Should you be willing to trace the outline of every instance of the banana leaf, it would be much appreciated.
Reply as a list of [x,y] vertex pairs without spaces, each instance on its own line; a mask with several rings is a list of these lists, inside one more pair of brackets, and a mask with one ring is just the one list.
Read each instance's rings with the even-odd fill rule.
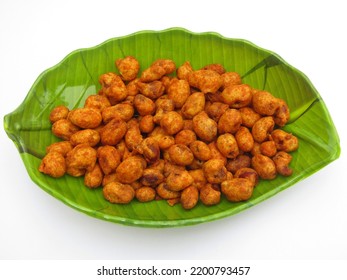
[[[277,54],[257,46],[246,40],[226,38],[214,32],[196,33],[180,28],[173,28],[160,31],[142,31],[122,37],[110,39],[94,47],[76,50],[66,56],[61,62],[45,71],[39,76],[18,108],[4,117],[4,127],[7,134],[17,147],[28,173],[33,181],[42,189],[69,206],[91,216],[109,221],[126,225],[149,227],[169,227],[191,225],[206,222],[236,214],[269,198],[314,173],[339,157],[340,153],[339,137],[329,113],[323,100],[308,78],[301,72],[287,63]],[[293,158],[291,165],[294,171],[292,176],[288,177],[277,176],[275,180],[262,180],[255,189],[252,198],[245,202],[232,203],[223,198],[219,204],[214,206],[206,206],[201,203],[191,210],[184,210],[180,205],[170,206],[164,201],[155,201],[147,203],[141,203],[135,200],[126,205],[111,204],[104,199],[101,189],[92,190],[84,186],[82,178],[76,178],[66,175],[56,180],[39,172],[38,167],[48,145],[59,140],[51,132],[51,125],[49,121],[49,113],[55,106],[65,105],[71,109],[83,106],[85,100],[89,95],[97,93],[100,88],[98,81],[100,74],[108,72],[116,72],[114,60],[131,54],[138,59],[142,70],[146,68],[157,58],[166,58],[174,60],[177,66],[189,60],[195,70],[212,63],[221,63],[229,71],[235,71],[241,74],[243,82],[249,84],[254,88],[266,90],[287,102],[291,110],[290,122],[285,126],[285,130],[299,137],[300,148],[292,154]]]

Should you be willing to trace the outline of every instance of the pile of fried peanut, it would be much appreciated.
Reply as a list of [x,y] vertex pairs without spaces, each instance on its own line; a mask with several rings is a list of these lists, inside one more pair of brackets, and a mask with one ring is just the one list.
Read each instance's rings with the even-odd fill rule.
[[259,179],[271,180],[278,176],[289,176],[293,173],[289,165],[292,157],[289,153],[298,149],[298,138],[282,129],[289,119],[290,113],[286,102],[266,91],[254,89],[243,82],[238,72],[229,72],[220,64],[211,64],[195,71],[188,60],[177,68],[174,61],[167,59],[158,59],[140,73],[140,65],[137,59],[131,56],[115,60],[116,71],[102,74],[99,79],[101,87],[98,93],[87,97],[83,108],[70,109],[63,105],[53,108],[49,117],[52,124],[52,133],[62,140],[48,146],[38,171],[56,178],[67,174],[75,177],[84,176],[84,184],[90,188],[102,187],[102,192],[105,199],[112,203],[127,204],[135,198],[141,202],[165,199],[171,206],[180,203],[184,209],[192,209],[200,201],[205,205],[215,205],[219,203],[223,194],[231,203],[250,199]]

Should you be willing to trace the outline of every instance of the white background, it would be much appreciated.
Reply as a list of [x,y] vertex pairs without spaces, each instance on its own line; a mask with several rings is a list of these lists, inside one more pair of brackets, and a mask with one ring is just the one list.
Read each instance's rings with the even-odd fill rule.
[[342,152],[340,158],[313,175],[270,199],[246,211],[221,220],[189,227],[158,229],[139,228],[110,223],[90,217],[74,210],[44,192],[30,180],[15,146],[1,128],[0,135],[0,259],[240,259],[292,259],[347,259],[347,217],[346,136],[346,125],[347,51],[345,27],[347,23],[343,1],[201,1],[147,1],[32,1],[0,0],[0,77],[1,81],[0,108],[1,121],[5,114],[12,112],[22,101],[39,74],[46,69],[54,65],[75,49],[94,46],[109,38],[121,36],[141,30],[160,30],[175,26],[183,27],[195,32],[214,31],[227,37],[247,39],[260,46],[274,51],[308,76],[323,98],[331,114],[340,136]]

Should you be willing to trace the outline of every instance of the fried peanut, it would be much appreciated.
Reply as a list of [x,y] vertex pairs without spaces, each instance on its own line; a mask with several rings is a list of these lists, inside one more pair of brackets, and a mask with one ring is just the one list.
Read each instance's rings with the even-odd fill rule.
[[181,144],[173,144],[168,150],[170,158],[170,159],[173,163],[179,165],[183,165],[183,166],[191,164],[193,162],[194,156],[190,149],[185,145]]
[[219,150],[217,146],[215,141],[210,143],[209,142],[208,146],[210,150],[211,154],[210,160],[211,159],[217,159],[222,160],[224,165],[227,163],[227,159]]
[[235,85],[238,85],[242,83],[241,77],[239,73],[235,72],[226,72],[221,75],[221,76],[223,80],[222,87],[225,89],[227,87]]
[[222,160],[216,159],[211,159],[204,163],[203,168],[204,173],[206,178],[208,182],[214,184],[214,183],[218,184],[222,182],[226,179],[227,173],[227,171]]
[[276,168],[275,164],[272,159],[268,157],[261,154],[256,154],[252,159],[252,166],[255,170],[261,179],[274,179],[276,176]]
[[227,109],[221,116],[219,119],[218,124],[218,132],[219,134],[228,133],[232,133],[232,134],[236,133],[239,129],[241,125],[242,121],[241,115],[238,110],[234,109]]
[[245,178],[251,181],[255,187],[258,183],[259,177],[257,172],[253,169],[248,167],[244,167],[239,169],[235,172],[235,178]]
[[272,140],[268,140],[270,141],[265,141],[260,144],[260,150],[261,154],[262,154],[269,157],[273,157],[276,153],[277,151],[275,142]]
[[117,182],[110,182],[103,187],[103,194],[106,200],[107,200],[112,203],[122,204],[126,204],[133,200],[135,193],[134,189],[129,185],[128,184],[124,184]]
[[101,186],[103,179],[103,173],[98,163],[96,163],[93,169],[89,171],[86,171],[84,179],[84,185],[85,185],[90,188],[96,188],[100,186]]
[[182,65],[177,68],[176,72],[179,79],[188,80],[188,77],[189,73],[193,72],[193,69],[189,61],[187,61],[182,64]]
[[43,159],[42,160],[39,167],[39,171],[52,177],[57,178],[61,177],[65,174],[66,170],[66,165],[64,156],[60,153],[55,151],[50,151],[52,152],[47,153]]
[[241,108],[247,106],[251,103],[252,99],[252,95],[251,88],[249,85],[244,84],[241,84],[237,85],[232,85],[227,87],[222,91],[221,96],[223,101],[231,107],[229,108]]
[[85,101],[84,107],[87,108],[93,108],[101,111],[106,108],[111,106],[111,104],[107,97],[102,95],[95,94],[87,97],[87,98]]
[[208,70],[212,70],[216,72],[221,75],[225,73],[226,71],[224,67],[222,67],[224,66],[218,63],[213,63],[215,64],[210,64],[203,67],[200,69]]
[[87,144],[80,144],[76,146],[66,154],[66,163],[68,170],[69,168],[76,169],[82,169],[87,171],[91,171],[94,167],[96,163],[97,157],[97,153],[95,149],[91,147]]
[[106,124],[101,130],[100,133],[101,143],[104,145],[115,145],[119,143],[123,138],[127,130],[127,126],[125,122],[119,118],[114,118]]
[[117,59],[115,62],[116,65],[118,69],[123,80],[128,81],[135,79],[139,71],[140,67],[140,65],[137,59],[131,56],[126,56],[128,57]]
[[61,119],[57,121],[52,125],[52,133],[56,136],[64,140],[69,140],[71,136],[75,133],[80,130],[80,128],[73,124],[70,120],[66,119]]
[[204,110],[205,104],[205,95],[201,92],[196,92],[192,94],[186,99],[186,100],[181,109],[182,114],[184,118],[191,119],[200,112]]
[[282,151],[278,151],[273,158],[273,160],[275,164],[277,172],[283,176],[288,176],[292,175],[293,171],[289,166],[290,161],[291,163],[292,157],[292,156],[286,152]]
[[86,169],[77,167],[67,166],[66,173],[71,176],[76,177],[80,177],[85,175],[86,171]]
[[206,113],[208,114],[210,118],[217,122],[218,122],[220,118],[225,112],[229,107],[228,104],[227,104],[220,102],[211,102],[213,103],[206,104],[205,109]]
[[181,195],[181,199],[180,201],[183,208],[187,210],[192,209],[198,203],[199,195],[198,189],[194,186],[189,186],[182,191]]
[[177,109],[181,108],[185,103],[190,94],[190,87],[187,81],[183,80],[173,79],[170,83],[170,84],[167,91],[168,98],[172,100],[175,107]]
[[268,116],[267,117],[263,117],[256,121],[252,128],[252,133],[254,140],[260,143],[268,139],[268,137],[271,133],[273,129],[275,124],[273,118],[274,117]]
[[155,103],[149,98],[141,94],[137,94],[135,97],[134,102],[134,106],[139,114],[142,116],[148,115],[152,115],[155,111]]
[[255,93],[254,92],[252,102],[253,108],[256,112],[262,115],[269,115],[267,116],[274,115],[274,114],[278,108],[280,104],[279,105],[279,100],[276,98],[270,93],[266,91],[259,91]]
[[178,133],[183,127],[183,119],[181,115],[175,111],[171,111],[163,115],[160,122],[160,126],[164,129],[167,134],[172,135]]
[[217,139],[216,144],[218,149],[222,154],[224,156],[228,158],[236,158],[236,157],[239,153],[239,149],[235,138],[232,134],[228,133],[227,133],[220,135]]
[[75,125],[83,129],[94,128],[98,127],[101,123],[102,121],[102,117],[100,111],[96,109],[92,108],[76,108],[78,109],[71,110],[68,115],[68,119]]
[[161,173],[165,173],[164,172],[165,161],[162,159],[158,159],[158,160],[148,166],[148,168],[154,169],[160,171]]
[[204,171],[200,168],[201,169],[190,170],[188,171],[191,176],[192,176],[194,181],[193,181],[192,185],[196,187],[200,190],[202,187],[206,185],[207,181],[205,177]]
[[219,203],[221,198],[221,192],[217,190],[214,189],[211,185],[212,184],[207,184],[201,188],[200,191],[200,199],[203,204],[208,206],[215,205]]
[[108,174],[116,172],[116,170],[121,161],[121,157],[118,151],[115,147],[106,145],[102,146],[97,149],[97,154],[98,162],[104,174],[108,175]]
[[287,132],[280,129],[275,129],[271,134],[271,136],[276,145],[277,150],[281,151],[290,152],[294,151],[298,149],[299,143],[297,137]]
[[191,176],[187,170],[175,170],[170,173],[166,179],[166,185],[169,190],[174,191],[180,191],[186,188],[191,185],[194,181],[193,177]]
[[274,115],[274,120],[277,125],[281,127],[282,127],[289,121],[290,115],[290,111],[288,106],[286,102],[282,99],[278,99],[279,105],[279,106],[275,112]]
[[240,115],[241,113],[242,125],[243,125],[249,128],[252,128],[256,121],[258,121],[261,117],[261,115],[255,112],[252,108],[248,107],[243,107],[239,109]]
[[163,135],[158,141],[159,147],[161,150],[165,150],[169,148],[170,147],[175,144],[175,140],[173,136],[167,135]]
[[211,157],[211,152],[209,146],[205,143],[201,141],[197,140],[190,143],[189,147],[193,154],[197,159],[205,161],[210,159]]
[[213,119],[209,118],[206,112],[202,111],[193,118],[193,129],[196,134],[201,140],[209,142],[213,141],[216,138],[217,134],[217,124]]
[[190,164],[185,167],[189,170],[192,170],[201,169],[203,165],[206,162],[201,160],[200,160],[196,158],[194,158],[191,164]]
[[194,131],[186,129],[183,129],[176,134],[174,139],[176,144],[182,144],[188,146],[193,142],[197,140],[196,133],[195,135]]
[[140,182],[145,186],[149,186],[154,187],[158,185],[164,181],[164,176],[162,172],[156,169],[150,168],[146,168],[148,169],[144,169]]
[[136,119],[131,119],[127,124],[127,131],[124,137],[125,143],[129,151],[131,152],[137,148],[141,143],[143,141],[143,137],[140,130],[138,122]]
[[144,82],[149,82],[153,81],[158,80],[163,77],[163,76],[171,73],[175,71],[176,69],[175,63],[171,60],[167,59],[158,59],[152,63],[150,67],[144,70],[141,75],[140,80]]
[[142,154],[145,160],[150,163],[155,163],[160,157],[160,149],[158,141],[153,137],[148,137],[143,140],[137,148],[137,151],[141,154]]
[[152,81],[154,82],[146,83],[138,82],[137,85],[138,88],[142,95],[143,95],[153,100],[158,98],[164,94],[165,88],[162,82],[160,81]]
[[153,131],[154,127],[155,127],[154,118],[152,115],[146,115],[141,118],[139,122],[139,128],[142,133],[149,133]]
[[57,152],[61,154],[65,157],[68,152],[72,150],[73,146],[72,145],[69,141],[63,141],[59,142],[53,143],[46,148],[46,153],[53,152]]
[[79,144],[87,144],[93,147],[97,145],[98,144],[100,140],[100,136],[98,132],[96,130],[90,129],[83,129],[85,130],[81,130],[73,134],[70,138],[70,143],[74,146],[78,145]]
[[142,176],[144,169],[143,163],[141,161],[138,157],[134,156],[130,156],[119,164],[116,170],[117,177],[120,182],[128,184],[133,182],[137,180]]
[[134,113],[134,107],[128,104],[124,104],[120,103],[113,106],[111,106],[104,108],[101,112],[102,114],[102,118],[104,123],[108,123],[110,121],[114,118],[119,118],[126,122],[130,120],[133,117]]
[[127,89],[121,77],[114,73],[109,72],[104,74],[100,76],[99,81],[99,82],[102,86],[102,92],[107,96],[110,101],[111,105],[113,105],[125,99],[128,95]]
[[167,95],[163,96],[161,97],[163,98],[158,98],[155,103],[156,107],[156,111],[154,116],[153,119],[154,123],[159,124],[161,120],[164,115],[165,114],[174,110],[175,109],[174,104],[172,100],[167,98]]
[[206,93],[205,94],[206,101],[213,102],[211,103],[216,102],[224,102],[222,96],[221,97],[221,93],[218,89],[216,92],[210,93],[212,92]]
[[130,81],[126,84],[127,94],[128,92],[128,97],[137,95],[139,92],[139,88],[138,90],[137,84],[139,81],[139,79],[137,78],[135,79],[134,79]]
[[228,180],[221,183],[221,188],[222,192],[226,197],[228,200],[234,202],[238,202],[247,200],[252,196],[253,192],[253,183],[249,180],[245,178],[233,178],[235,179]]
[[169,189],[166,183],[161,183],[156,189],[157,194],[162,198],[165,199],[171,199],[180,198],[181,194],[181,192],[179,191],[173,191]]
[[151,201],[155,199],[156,193],[155,189],[154,189],[150,187],[141,187],[137,189],[136,188],[135,195],[136,199],[141,202],[147,202]]
[[191,119],[187,120],[189,119],[184,119],[183,122],[183,129],[186,129],[193,130],[193,121]]
[[251,159],[248,155],[242,154],[241,154],[236,157],[237,158],[232,159],[228,159],[226,166],[227,170],[233,173],[234,174],[238,170],[242,168],[249,167],[251,166]]
[[112,173],[108,174],[107,175],[105,174],[102,181],[102,186],[104,186],[111,182],[119,182],[117,178],[117,174],[115,173]]
[[254,141],[253,137],[251,133],[247,127],[241,126],[237,132],[236,132],[235,136],[239,149],[244,152],[250,152],[252,149],[254,145]]
[[201,69],[203,70],[198,70],[190,72],[188,75],[188,79],[189,85],[198,89],[202,92],[205,93],[213,93],[217,91],[222,85],[223,84],[223,80],[220,74],[219,74],[215,71],[211,70],[207,70]]
[[66,119],[68,115],[69,111],[69,110],[66,106],[62,105],[56,107],[50,112],[49,119],[52,122],[50,123],[55,123],[57,121],[62,119]]

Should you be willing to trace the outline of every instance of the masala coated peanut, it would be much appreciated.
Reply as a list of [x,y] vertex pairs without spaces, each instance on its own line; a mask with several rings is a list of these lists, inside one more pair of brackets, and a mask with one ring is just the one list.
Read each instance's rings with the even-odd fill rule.
[[193,71],[188,74],[188,81],[190,86],[199,89],[201,92],[206,93],[214,93],[222,86],[223,82],[223,80],[220,74],[213,70],[206,69],[203,69],[199,70]]
[[277,152],[273,158],[274,164],[275,162],[276,169],[278,173],[284,176],[288,176],[292,175],[293,171],[289,166],[289,164],[291,161],[292,160],[292,156],[286,152],[282,151]]
[[219,203],[221,199],[221,192],[217,190],[214,189],[211,184],[207,184],[201,188],[200,191],[200,199],[203,204],[208,206],[215,205]]
[[251,88],[249,85],[243,84],[240,84],[236,85],[232,85],[227,87],[222,91],[221,96],[223,101],[231,107],[229,108],[240,108],[248,106],[251,103],[252,99],[252,95]]
[[57,152],[61,154],[65,157],[68,152],[72,150],[73,146],[69,141],[63,141],[59,142],[53,143],[46,148],[46,152],[47,154],[50,152]]
[[182,191],[180,201],[183,208],[187,210],[192,209],[198,202],[199,197],[199,193],[198,189],[194,186],[189,186]]
[[145,168],[144,168],[143,164],[139,158],[134,156],[131,156],[126,159],[119,164],[116,170],[117,177],[118,179],[121,183],[125,183],[127,184],[132,183],[139,179],[143,174]]
[[276,98],[270,93],[266,91],[259,91],[253,94],[252,102],[253,108],[257,113],[258,113],[262,115],[267,115],[269,116],[274,115],[280,104],[279,105],[279,100]]
[[95,130],[91,129],[85,129],[83,130],[77,131],[77,132],[73,134],[70,138],[70,143],[74,146],[78,145],[79,144],[87,144],[91,146],[92,147],[96,146],[99,142],[100,141],[100,137],[99,133]]
[[62,105],[56,107],[50,112],[49,119],[52,122],[50,123],[55,123],[57,121],[62,119],[66,119],[68,115],[69,111],[69,110],[66,106]]
[[87,129],[90,128],[90,129],[98,127],[101,124],[102,120],[102,116],[99,110],[92,108],[76,108],[78,109],[71,110],[68,115],[67,118],[75,125],[83,129]]
[[53,123],[52,128],[52,133],[59,138],[63,139],[64,140],[69,140],[71,136],[75,133],[80,130],[80,128],[73,124],[70,120],[66,119],[61,119]]
[[123,80],[126,81],[130,81],[136,78],[140,68],[140,65],[137,59],[131,56],[126,56],[128,57],[117,59],[115,62],[116,65],[120,73]]
[[256,154],[252,159],[252,166],[258,174],[260,178],[265,179],[273,179],[275,178],[277,173],[275,164],[272,159],[268,157],[261,154]]
[[135,192],[133,188],[130,185],[117,182],[110,182],[103,187],[103,194],[106,200],[107,200],[112,203],[122,204],[126,204],[130,202],[134,197],[135,196]]
[[207,142],[211,142],[212,141],[216,138],[217,134],[217,124],[213,119],[209,118],[206,112],[203,111],[193,117],[193,129],[197,136],[202,140]]
[[71,168],[84,169],[82,170],[90,171],[93,169],[96,163],[97,157],[97,151],[93,148],[87,144],[80,144],[76,146],[66,154],[66,164],[68,169]]
[[236,202],[248,200],[252,195],[254,187],[252,182],[249,180],[245,178],[233,178],[233,179],[225,181],[221,183],[221,188],[222,192],[226,197],[229,201]]
[[90,188],[95,188],[99,187],[102,183],[103,177],[103,173],[98,163],[96,163],[94,167],[94,168],[89,171],[86,171],[84,179],[84,185]]
[[182,106],[181,110],[182,114],[182,116],[188,119],[191,119],[200,112],[204,110],[205,106],[205,95],[201,92],[196,92],[192,94],[188,96],[188,97]]
[[281,129],[275,129],[271,134],[271,136],[276,145],[276,148],[280,151],[291,152],[297,150],[299,146],[298,138],[290,133],[287,132]]
[[39,167],[39,171],[50,176],[54,178],[58,178],[63,176],[65,173],[67,168],[64,156],[61,153],[53,151],[48,153],[47,153],[43,159],[42,160]]
[[155,189],[154,189],[150,187],[141,187],[138,189],[136,189],[135,194],[136,199],[141,202],[147,202],[151,201],[155,199],[156,193]]
[[221,183],[226,180],[227,174],[227,170],[225,166],[223,161],[218,159],[211,159],[204,163],[203,168],[204,173],[206,178],[208,182],[213,184],[217,184]]
[[105,145],[106,146],[102,146],[98,147],[97,152],[97,156],[98,162],[104,174],[109,174],[115,172],[118,166],[121,162],[121,157],[117,149],[113,146]]
[[167,94],[168,98],[172,100],[175,108],[180,109],[186,102],[186,101],[190,95],[190,87],[187,81],[183,80],[173,79],[170,83],[167,90]]

